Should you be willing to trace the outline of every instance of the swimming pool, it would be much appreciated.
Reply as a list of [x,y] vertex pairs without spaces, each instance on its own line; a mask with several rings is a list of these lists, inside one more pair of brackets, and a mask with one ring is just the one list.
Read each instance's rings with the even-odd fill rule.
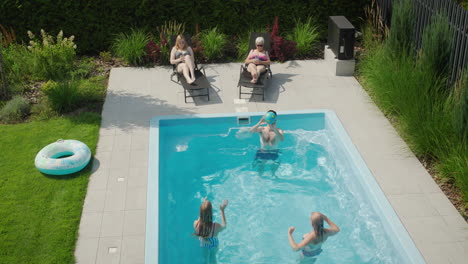
[[340,227],[341,232],[324,243],[322,252],[316,259],[316,263],[424,263],[423,259],[343,128],[334,112],[324,111],[279,112],[278,126],[285,131],[285,141],[281,143],[280,165],[274,178],[268,169],[261,177],[256,169],[252,167],[252,162],[259,145],[258,136],[239,132],[243,128],[255,124],[264,113],[244,113],[240,116],[251,116],[251,125],[238,125],[237,114],[158,117],[151,121],[147,221],[145,263],[200,263],[201,253],[197,240],[193,235],[193,222],[198,216],[198,211],[203,197],[207,196],[213,203],[215,221],[220,222],[219,205],[223,199],[229,199],[229,205],[226,210],[228,228],[219,235],[220,243],[217,263],[299,263],[299,252],[293,252],[288,243],[287,231],[289,226],[296,226],[294,237],[297,243],[303,234],[311,230],[309,216],[312,211],[319,211],[325,214]]

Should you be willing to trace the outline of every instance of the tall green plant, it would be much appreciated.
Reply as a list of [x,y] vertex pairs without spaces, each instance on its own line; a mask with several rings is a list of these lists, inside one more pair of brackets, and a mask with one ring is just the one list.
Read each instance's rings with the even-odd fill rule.
[[80,82],[72,80],[73,81],[66,81],[58,82],[50,81],[45,84],[42,89],[44,94],[47,96],[52,108],[59,113],[64,113],[69,112],[74,110],[79,103],[80,96],[78,88]]
[[452,100],[448,102],[451,106],[452,104],[454,108],[454,125],[461,139],[468,141],[468,70],[465,70],[462,75],[459,81],[456,83],[451,96]]
[[[446,85],[445,81],[437,76],[428,67],[416,67],[421,61],[414,61],[411,51],[400,51],[395,53],[389,45],[380,45],[361,61],[359,68],[362,82],[383,112],[392,117],[398,130],[412,150],[419,158],[432,160],[439,174],[454,180],[456,185],[461,189],[464,199],[468,202],[468,169],[466,165],[468,161],[468,139],[457,136],[455,124],[462,124],[467,121],[466,94],[462,96],[462,92],[457,93],[457,100],[452,100],[455,96],[447,98],[446,94],[439,92]],[[457,106],[454,102],[460,102]]]
[[41,30],[41,39],[37,39],[31,31],[28,31],[28,34],[31,40],[30,40],[28,48],[32,54],[32,74],[35,79],[44,80],[62,80],[68,78],[69,72],[73,69],[75,56],[76,54],[75,49],[78,47],[74,43],[74,37],[73,35],[68,38],[63,36],[63,31],[60,31],[56,37],[48,34],[43,30]]
[[216,27],[212,28],[212,29],[205,32],[201,34],[201,40],[203,48],[203,52],[207,59],[211,60],[219,58],[222,56],[223,49],[226,43],[227,43],[227,36],[219,32],[218,31]]
[[420,62],[422,67],[426,67],[432,72],[439,77],[445,77],[447,73],[450,55],[453,43],[453,32],[450,28],[448,19],[443,13],[439,13],[432,17],[431,23],[424,29],[422,41]]
[[236,46],[237,50],[238,60],[243,61],[247,56],[249,52],[249,45],[251,32],[267,32],[266,28],[262,27],[252,27],[249,31],[239,35],[236,42]]
[[299,56],[304,56],[310,54],[312,50],[313,45],[317,42],[319,37],[318,26],[313,23],[311,16],[304,22],[297,20],[296,25],[292,32],[288,34],[287,39],[291,40],[296,42],[297,54]]
[[412,35],[414,31],[413,28],[414,20],[413,9],[411,0],[398,0],[394,1],[394,5],[392,11],[392,16],[391,25],[388,42],[389,46],[394,53],[397,53],[403,50],[410,50],[412,46]]
[[114,53],[118,56],[122,58],[128,63],[132,65],[141,65],[144,61],[145,49],[146,45],[150,39],[149,34],[148,34],[142,30],[134,30],[133,28],[129,34],[123,33],[118,34],[114,40],[112,46]]
[[3,61],[5,69],[6,74],[6,78],[8,82],[8,93],[13,94],[17,94],[22,93],[25,87],[25,83],[30,79],[32,75],[33,63],[33,54],[23,45],[16,44],[12,44],[7,47],[0,49],[3,55]]

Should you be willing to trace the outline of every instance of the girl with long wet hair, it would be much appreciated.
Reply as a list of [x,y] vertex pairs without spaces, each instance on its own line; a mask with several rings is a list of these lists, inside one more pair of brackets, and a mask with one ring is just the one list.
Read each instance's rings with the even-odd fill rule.
[[[314,257],[318,255],[322,252],[321,246],[327,239],[329,237],[334,235],[340,231],[339,227],[329,219],[324,214],[317,212],[313,212],[310,217],[311,225],[314,229],[308,233],[303,235],[303,239],[298,245],[294,240],[292,236],[295,229],[293,226],[289,228],[288,232],[289,242],[294,251],[302,250],[302,255],[305,257]],[[331,227],[329,228],[324,228],[324,221]]]
[[197,235],[200,242],[200,247],[203,248],[207,259],[210,264],[216,263],[216,253],[218,249],[219,241],[217,236],[219,232],[225,229],[226,225],[226,221],[224,211],[228,204],[228,200],[224,200],[220,207],[222,222],[221,224],[213,222],[213,218],[212,205],[210,201],[205,198],[205,199],[200,207],[199,214],[199,218],[195,220],[193,225],[195,232],[196,237]]

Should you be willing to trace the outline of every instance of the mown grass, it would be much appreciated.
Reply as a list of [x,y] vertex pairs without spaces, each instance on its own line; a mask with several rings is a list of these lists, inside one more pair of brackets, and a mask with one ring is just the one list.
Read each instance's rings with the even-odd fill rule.
[[51,176],[42,174],[35,168],[34,163],[35,156],[40,149],[58,139],[76,139],[88,144],[94,155],[97,142],[100,123],[100,114],[85,112],[78,116],[55,118],[50,120],[11,125],[0,125],[0,143],[2,155],[0,162],[0,263],[74,263],[74,253],[81,213],[91,168],[91,164],[80,172],[65,176]]

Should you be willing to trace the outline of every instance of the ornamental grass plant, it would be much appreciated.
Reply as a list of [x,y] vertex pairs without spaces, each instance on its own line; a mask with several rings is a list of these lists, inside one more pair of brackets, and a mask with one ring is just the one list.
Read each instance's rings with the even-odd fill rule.
[[308,17],[305,22],[298,20],[296,21],[296,25],[292,31],[288,34],[286,38],[291,41],[296,42],[297,53],[296,54],[297,56],[302,57],[309,55],[312,51],[313,46],[319,40],[320,34],[318,30],[318,26],[312,21],[312,17]]
[[132,29],[130,33],[122,33],[118,34],[114,40],[112,45],[112,49],[117,56],[123,58],[125,62],[135,66],[141,66],[144,62],[144,57],[146,54],[146,46],[150,38],[149,34],[142,30],[138,30]]
[[[466,135],[468,119],[467,79],[465,71],[462,79],[453,87],[448,85],[447,78],[447,72],[437,64],[444,59],[439,56],[447,53],[450,48],[450,33],[445,25],[446,20],[438,14],[425,29],[422,48],[419,52],[420,56],[414,56],[413,49],[404,48],[412,46],[411,42],[395,37],[406,35],[393,32],[401,29],[397,26],[390,29],[390,38],[384,43],[374,42],[360,62],[358,74],[363,85],[383,112],[391,119],[401,135],[418,158],[430,163],[436,171],[436,175],[454,183],[460,190],[465,203],[468,203],[468,151],[468,139]],[[396,17],[406,22],[407,17],[400,17]],[[406,11],[402,13],[409,17],[411,13]],[[402,48],[395,50],[397,46]]]
[[220,58],[223,54],[223,49],[227,42],[227,36],[218,31],[219,30],[215,27],[211,29],[201,33],[201,41],[203,48],[203,53],[208,60],[214,60]]

